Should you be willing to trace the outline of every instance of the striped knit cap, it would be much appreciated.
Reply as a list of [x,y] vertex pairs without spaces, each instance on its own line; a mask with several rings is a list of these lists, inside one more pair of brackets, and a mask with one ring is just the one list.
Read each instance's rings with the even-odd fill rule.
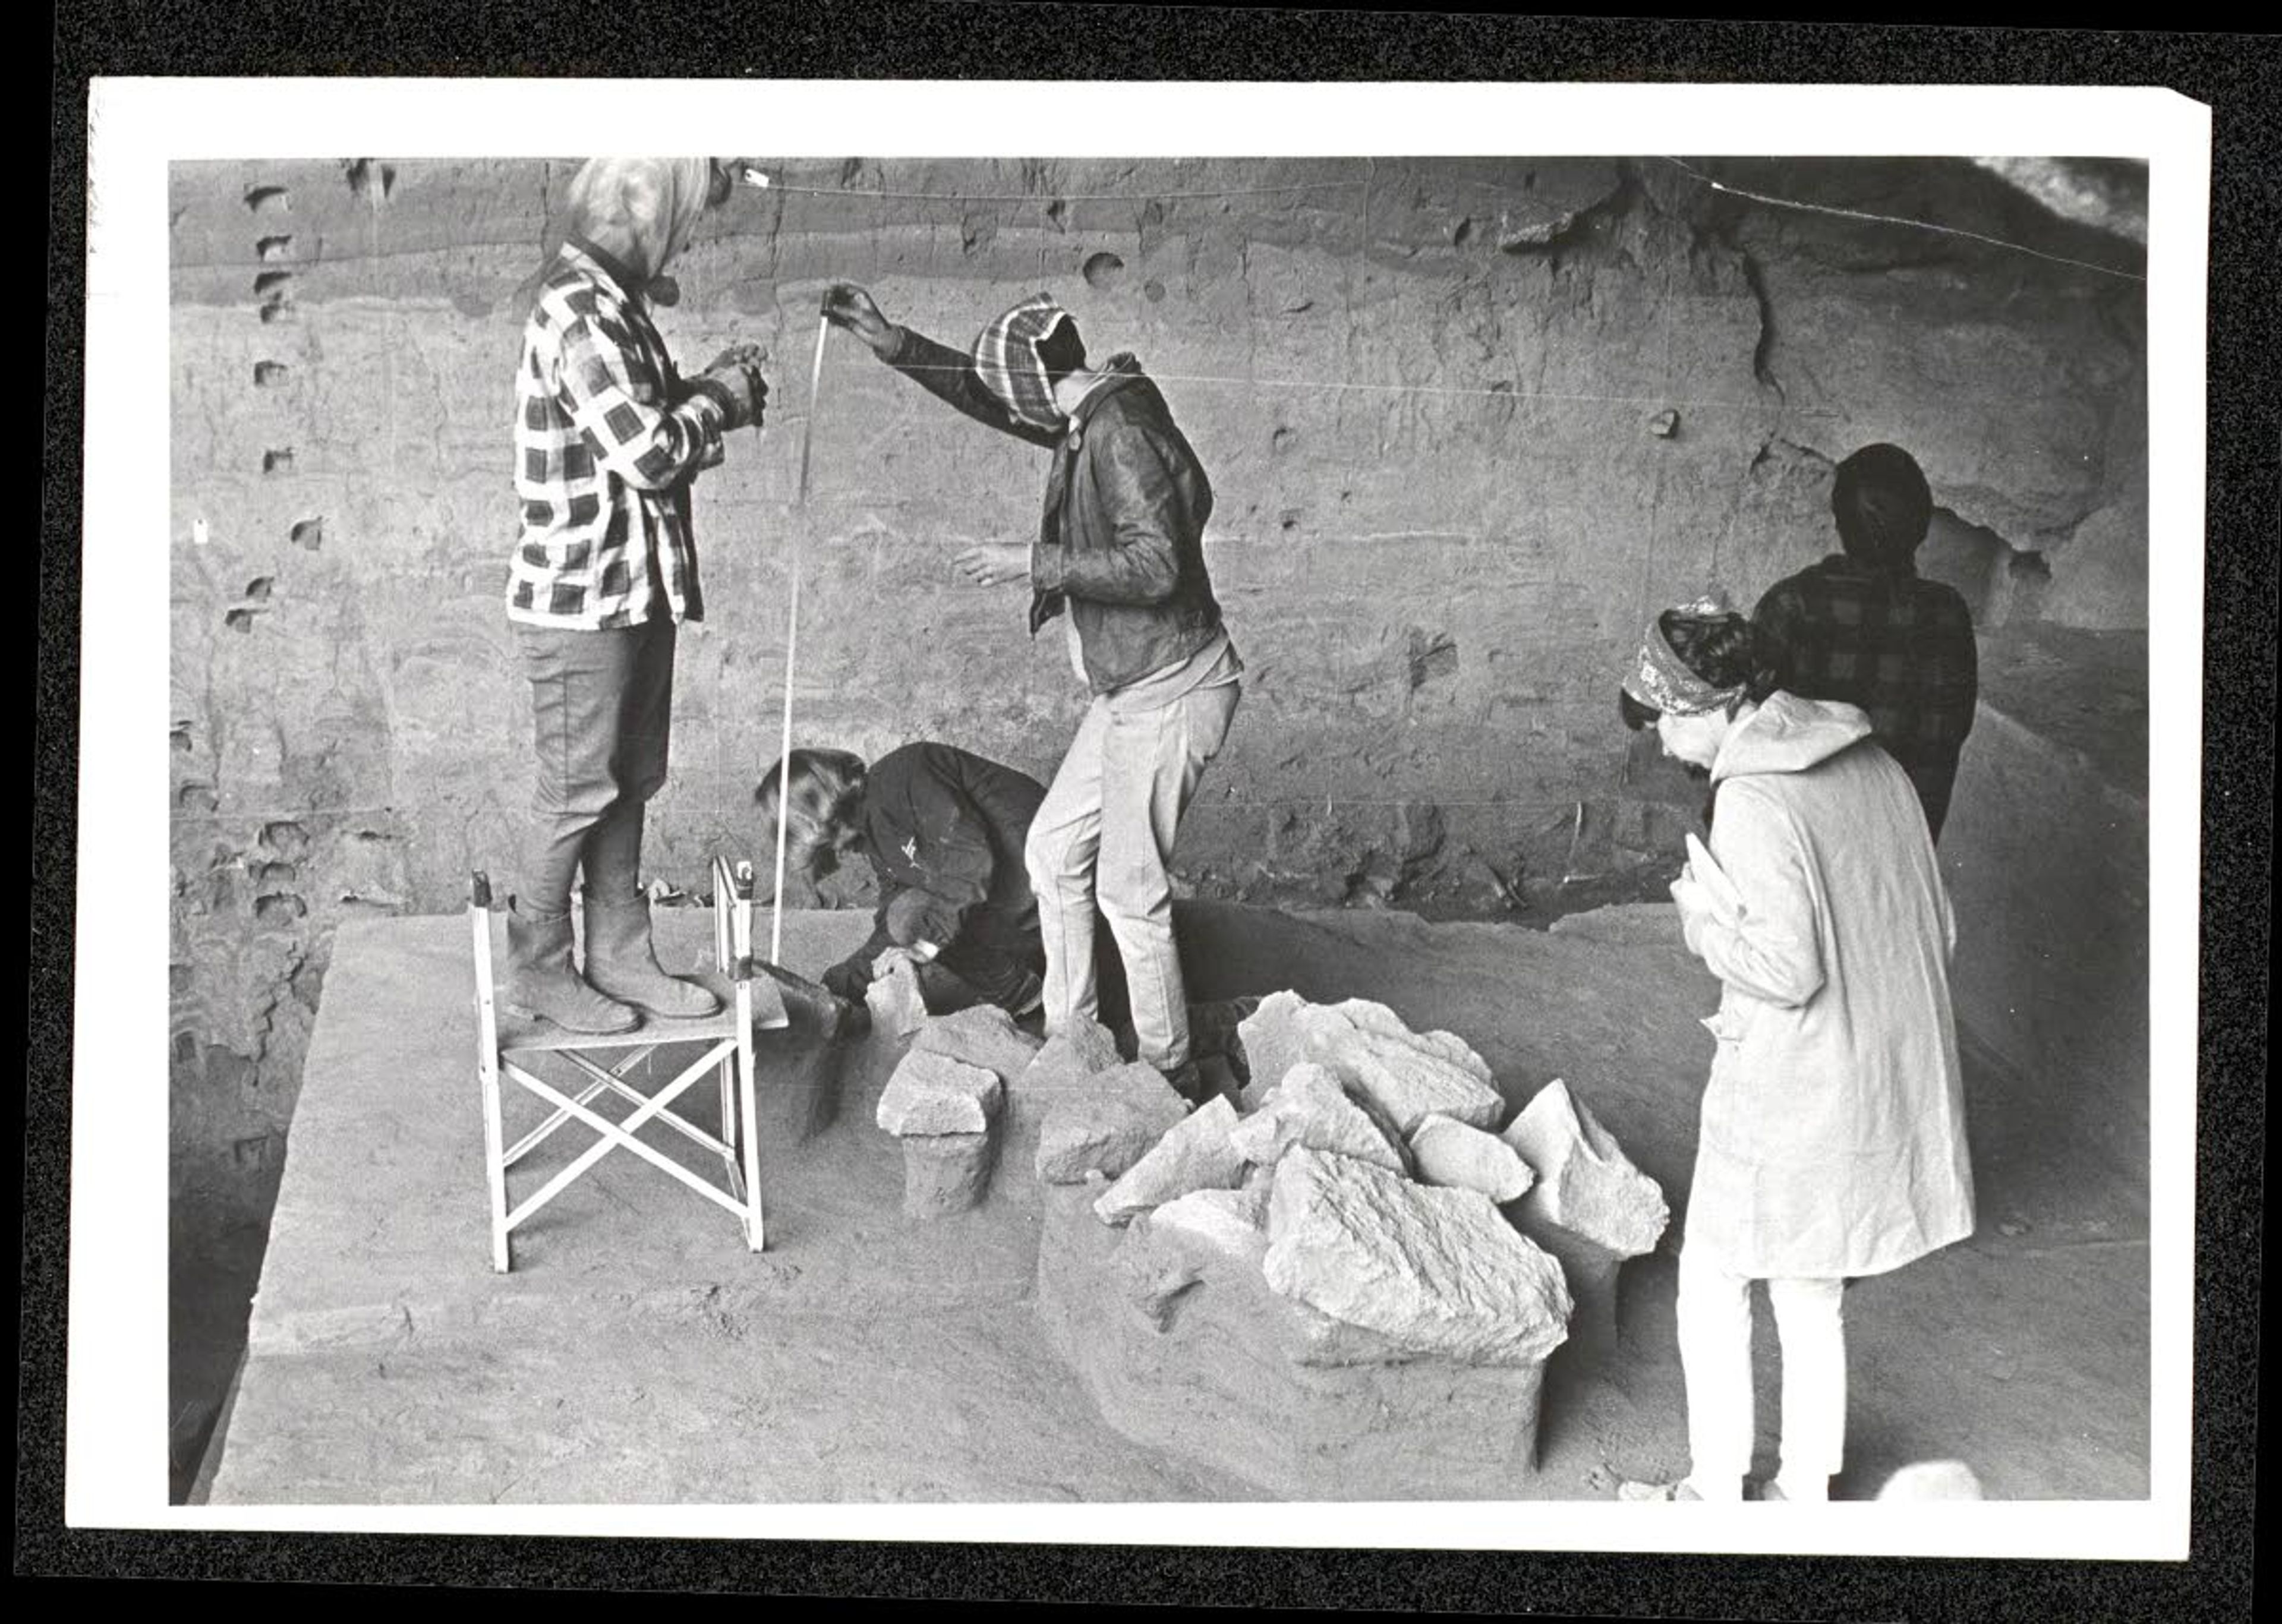
[[1036,347],[1068,315],[1045,292],[1024,300],[988,324],[974,344],[973,365],[983,386],[1019,420],[1044,430],[1060,430],[1067,419],[1056,404],[1045,369]]

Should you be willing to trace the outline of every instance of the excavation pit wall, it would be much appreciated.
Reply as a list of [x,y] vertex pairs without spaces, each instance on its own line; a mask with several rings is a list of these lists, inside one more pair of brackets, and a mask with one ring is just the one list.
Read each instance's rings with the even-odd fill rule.
[[[672,780],[654,808],[645,878],[695,893],[717,850],[757,851],[750,789],[776,744],[790,557],[803,558],[798,734],[867,754],[935,737],[1048,776],[1081,709],[1059,635],[1024,636],[1021,591],[955,588],[945,560],[959,544],[1033,533],[1043,459],[950,414],[840,337],[830,342],[820,400],[806,398],[819,291],[835,276],[864,281],[893,316],[956,345],[1014,299],[1048,288],[1076,314],[1097,355],[1130,348],[1157,377],[1215,485],[1207,558],[1248,672],[1243,707],[1183,831],[1177,883],[1200,897],[1535,921],[1670,860],[1699,794],[1614,721],[1613,676],[1651,609],[1719,579],[1743,599],[1828,549],[1830,465],[1859,443],[1895,439],[1920,456],[1945,515],[1926,563],[1957,580],[1991,629],[2027,618],[2107,638],[2146,626],[2144,330],[2138,284],[1950,237],[1740,204],[1657,159],[765,162],[779,187],[744,192],[699,231],[659,324],[686,367],[741,338],[771,349],[772,422],[702,479],[695,507],[710,617],[680,644]],[[171,1133],[177,1349],[252,1285],[334,930],[345,919],[457,907],[473,867],[504,874],[527,794],[528,703],[501,603],[516,520],[508,446],[523,287],[575,161],[365,159],[177,165],[171,191]],[[1924,218],[2111,263],[2129,246],[2052,221],[1969,165],[1870,162],[1722,169],[1731,183],[1859,211]],[[228,1360],[177,1360],[179,1376],[211,1394]],[[178,1444],[213,1406],[177,1387]],[[811,501],[794,503],[803,431],[813,430]]]

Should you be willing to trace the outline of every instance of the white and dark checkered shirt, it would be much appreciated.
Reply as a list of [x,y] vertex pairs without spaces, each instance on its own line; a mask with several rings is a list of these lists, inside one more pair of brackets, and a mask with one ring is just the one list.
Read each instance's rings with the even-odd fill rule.
[[507,611],[511,621],[558,629],[609,629],[663,619],[702,619],[702,602],[689,519],[688,485],[696,470],[719,461],[723,431],[739,423],[729,392],[706,379],[681,380],[646,308],[599,253],[575,242],[565,245],[545,281],[525,329],[515,439],[522,530],[510,570]]

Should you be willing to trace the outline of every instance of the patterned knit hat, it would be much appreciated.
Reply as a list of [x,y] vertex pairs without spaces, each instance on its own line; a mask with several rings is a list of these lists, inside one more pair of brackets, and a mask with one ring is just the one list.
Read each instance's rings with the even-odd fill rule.
[[1068,316],[1049,294],[1042,292],[1024,300],[988,324],[974,344],[973,365],[984,387],[1019,420],[1044,430],[1060,430],[1067,417],[1054,402],[1052,385],[1036,346]]
[[[1688,667],[1673,647],[1663,628],[1663,612],[1649,619],[1634,666],[1620,685],[1624,692],[1647,709],[1674,717],[1696,717],[1725,711],[1745,694],[1748,685],[1739,683],[1722,688],[1711,685]],[[1714,587],[1701,597],[1669,611],[1685,619],[1715,619],[1735,616],[1737,612],[1725,593]]]

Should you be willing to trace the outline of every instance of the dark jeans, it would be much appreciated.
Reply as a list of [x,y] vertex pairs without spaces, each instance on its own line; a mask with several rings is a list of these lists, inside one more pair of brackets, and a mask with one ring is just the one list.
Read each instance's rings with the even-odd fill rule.
[[[1042,991],[1043,952],[1035,948],[1027,952],[961,941],[943,950],[936,960],[920,967],[919,983],[929,1014],[948,1014],[979,1003],[995,1004],[1013,1014],[1026,994],[1036,996]],[[1104,928],[1098,932],[1096,956],[1100,1022],[1114,1031],[1130,1022],[1122,963],[1114,940]]]
[[602,882],[635,884],[645,803],[664,783],[668,762],[675,624],[656,620],[640,626],[599,631],[515,626],[526,675],[532,683],[537,773],[532,817],[520,870],[518,910],[533,918],[555,918],[567,913],[573,879],[584,855],[590,890]]

